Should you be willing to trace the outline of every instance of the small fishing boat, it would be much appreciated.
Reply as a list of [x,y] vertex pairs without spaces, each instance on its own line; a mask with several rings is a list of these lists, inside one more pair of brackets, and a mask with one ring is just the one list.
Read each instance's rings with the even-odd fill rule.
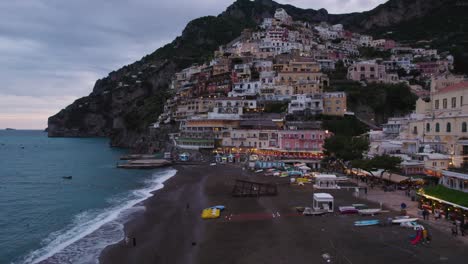
[[201,216],[202,219],[212,219],[219,218],[220,216],[220,210],[215,208],[207,208],[203,210]]
[[71,180],[72,178],[72,176],[64,176],[61,178]]
[[218,205],[210,207],[212,209],[220,209],[218,210],[223,211],[225,208],[225,206],[221,205]]
[[364,220],[362,221],[358,221],[354,222],[354,225],[357,226],[368,226],[377,225],[381,222],[378,220]]
[[357,214],[358,212],[358,210],[353,206],[340,206],[339,208],[339,212],[342,214]]
[[368,206],[365,204],[352,204],[352,206],[359,210],[364,209],[368,209]]
[[358,210],[359,214],[362,215],[373,215],[377,214],[381,212],[381,209],[362,209]]
[[329,212],[325,211],[316,211],[309,207],[306,207],[302,213],[305,216],[318,216],[323,215]]
[[401,219],[396,219],[392,220],[392,223],[397,224],[399,224],[407,222],[413,222],[419,220],[418,218],[405,218]]

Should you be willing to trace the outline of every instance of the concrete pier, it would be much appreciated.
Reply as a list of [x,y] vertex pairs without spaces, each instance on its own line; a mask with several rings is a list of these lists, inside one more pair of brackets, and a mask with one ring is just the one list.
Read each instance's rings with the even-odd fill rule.
[[163,167],[167,166],[172,165],[172,162],[168,160],[162,159],[141,159],[139,160],[131,160],[126,163],[117,165],[118,168],[131,169],[151,169]]

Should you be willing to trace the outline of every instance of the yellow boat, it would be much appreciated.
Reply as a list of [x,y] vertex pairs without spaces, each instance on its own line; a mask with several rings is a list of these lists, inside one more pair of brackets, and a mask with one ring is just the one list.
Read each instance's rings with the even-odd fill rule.
[[305,178],[297,178],[296,181],[298,183],[309,183],[310,182],[309,179]]
[[220,210],[215,208],[207,208],[203,210],[201,215],[202,219],[210,219],[219,218],[220,216]]

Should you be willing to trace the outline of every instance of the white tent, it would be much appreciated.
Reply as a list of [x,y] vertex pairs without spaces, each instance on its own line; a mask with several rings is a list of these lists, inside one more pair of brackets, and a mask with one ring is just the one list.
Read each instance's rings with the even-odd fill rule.
[[313,206],[314,210],[324,210],[328,212],[333,212],[334,210],[334,199],[332,195],[328,193],[314,193],[313,198]]

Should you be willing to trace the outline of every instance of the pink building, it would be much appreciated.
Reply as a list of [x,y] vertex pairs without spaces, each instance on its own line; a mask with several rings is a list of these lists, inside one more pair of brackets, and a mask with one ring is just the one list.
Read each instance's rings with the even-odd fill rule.
[[387,73],[384,65],[380,65],[374,61],[365,61],[361,62],[357,62],[348,68],[348,79],[356,81],[378,82],[381,83],[398,83],[399,81],[398,75],[395,73]]
[[286,130],[279,132],[279,145],[282,150],[307,151],[313,151],[322,152],[323,148],[324,140],[332,135],[328,131],[318,130]]
[[388,38],[385,42],[384,47],[385,50],[390,50],[396,47],[396,42],[394,40],[390,40]]
[[447,61],[433,61],[429,62],[420,62],[416,63],[418,71],[419,69],[423,75],[428,76],[435,75],[447,72],[450,68],[450,63]]

